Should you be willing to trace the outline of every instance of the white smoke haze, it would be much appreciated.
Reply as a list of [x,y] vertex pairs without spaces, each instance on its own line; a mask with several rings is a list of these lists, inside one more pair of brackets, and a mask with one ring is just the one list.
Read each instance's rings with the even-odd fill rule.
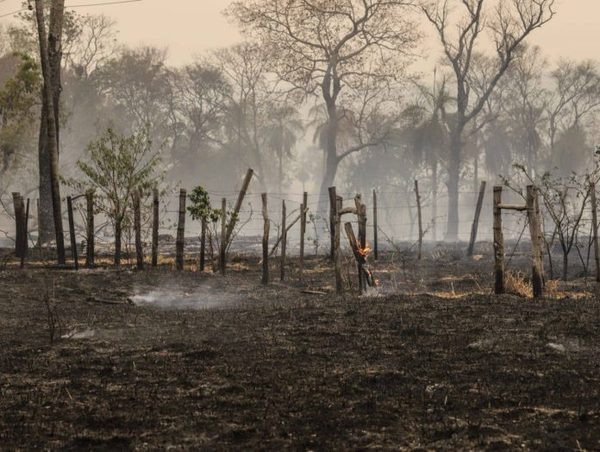
[[134,295],[128,299],[135,305],[142,307],[149,307],[168,310],[199,310],[224,307],[234,305],[238,298],[232,294],[226,293],[217,293],[210,287],[206,286],[192,290],[185,290],[174,288],[161,288],[148,291],[140,290],[136,290]]

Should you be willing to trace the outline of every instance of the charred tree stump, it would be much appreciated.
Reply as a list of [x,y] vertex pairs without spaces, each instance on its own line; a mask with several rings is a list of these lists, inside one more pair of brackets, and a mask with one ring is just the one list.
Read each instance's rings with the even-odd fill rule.
[[286,203],[284,199],[282,202],[282,216],[281,223],[282,227],[281,244],[280,274],[280,280],[283,282],[285,279],[286,254],[287,250],[287,236],[286,219],[287,221]]
[[139,270],[143,270],[144,266],[144,257],[142,240],[141,221],[141,197],[140,190],[135,190],[133,194],[134,220],[135,245],[136,253],[136,268]]
[[357,264],[359,279],[361,282],[359,288],[361,294],[365,293],[367,287],[375,287],[375,282],[372,274],[368,267],[367,254],[364,248],[362,248],[354,233],[351,223],[347,222],[345,225],[345,229],[348,240]]
[[262,203],[262,214],[264,222],[263,227],[262,252],[262,285],[269,285],[269,243],[270,223],[268,211],[268,196],[266,192],[261,195]]
[[596,186],[595,182],[591,182],[589,190],[590,190],[592,212],[593,234],[594,248],[594,252],[596,271],[596,281],[600,283],[600,244],[598,241],[598,208],[597,203]]
[[486,181],[482,181],[480,188],[477,202],[476,206],[475,215],[472,227],[469,245],[467,255],[471,258],[474,254],[475,245],[477,237],[480,218],[481,213],[484,199],[485,195],[486,185],[487,185]]
[[68,215],[69,233],[70,239],[71,253],[74,265],[76,272],[79,268],[78,255],[75,227],[74,221],[73,204],[73,200],[71,196],[67,196],[67,207]]
[[185,189],[181,189],[179,197],[178,225],[177,229],[176,248],[176,269],[181,272],[184,268],[184,257],[185,235],[186,204],[187,193]]
[[95,264],[95,256],[94,213],[94,191],[89,189],[86,193],[86,267],[89,269],[93,268]]
[[418,260],[422,260],[423,239],[424,237],[422,214],[421,198],[419,190],[419,184],[417,180],[415,180],[415,193],[417,205],[418,223]]
[[152,234],[151,257],[151,267],[157,267],[158,263],[158,252],[159,230],[159,221],[160,223],[159,210],[160,205],[159,196],[159,192],[156,187],[153,191],[153,206],[152,229]]
[[494,194],[493,203],[493,207],[494,223],[493,227],[494,243],[494,253],[495,263],[494,267],[495,275],[495,294],[499,295],[505,293],[504,262],[504,240],[502,228],[502,211],[501,207],[502,201],[502,196],[503,186],[495,186],[493,190]]

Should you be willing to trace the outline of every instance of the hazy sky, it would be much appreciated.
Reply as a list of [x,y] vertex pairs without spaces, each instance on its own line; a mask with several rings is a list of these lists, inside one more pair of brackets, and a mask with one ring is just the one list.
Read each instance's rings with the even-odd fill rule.
[[[176,64],[188,62],[196,55],[206,50],[235,43],[240,38],[235,26],[231,24],[220,13],[232,0],[143,0],[137,3],[78,8],[79,13],[103,13],[117,19],[121,40],[130,45],[149,44],[168,47],[171,62]],[[600,0],[559,0],[558,16],[542,30],[537,31],[530,41],[543,47],[545,54],[552,58],[560,57],[600,59]],[[19,9],[22,0],[0,0],[0,15]],[[93,4],[104,0],[67,0],[67,5]],[[427,46],[434,51],[433,42]]]

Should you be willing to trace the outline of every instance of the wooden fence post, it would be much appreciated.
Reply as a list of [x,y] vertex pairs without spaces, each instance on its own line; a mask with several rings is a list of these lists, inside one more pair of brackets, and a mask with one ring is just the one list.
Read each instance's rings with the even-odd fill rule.
[[75,226],[74,222],[73,203],[72,197],[68,195],[67,200],[67,208],[69,229],[71,253],[74,264],[75,271],[79,270],[78,255]]
[[475,215],[472,227],[469,245],[467,255],[471,258],[474,254],[475,244],[476,242],[479,224],[483,203],[485,195],[486,185],[487,185],[486,181],[482,181],[480,187],[479,194],[476,206]]
[[141,194],[139,189],[135,189],[133,195],[134,219],[135,247],[136,251],[136,266],[138,270],[143,270],[144,266],[144,260],[142,239],[141,222]]
[[207,225],[207,219],[203,217],[201,220],[201,230],[200,245],[200,249],[199,272],[205,272],[206,262],[206,247]]
[[424,236],[423,227],[422,215],[421,200],[419,188],[418,180],[415,180],[415,192],[417,205],[418,219],[418,227],[419,231],[418,232],[419,236],[418,241],[418,260],[422,260],[422,256],[423,240]]
[[333,229],[332,227],[333,237],[332,246],[336,285],[336,293],[341,294],[343,291],[343,287],[341,263],[340,248],[340,231],[341,233],[340,221],[339,208],[342,203],[341,198],[336,195],[336,187],[329,187],[329,193],[331,212],[331,218],[333,221]]
[[25,208],[23,199],[20,193],[16,192],[12,192],[14,210],[16,231],[15,242],[15,256],[19,258],[23,256],[24,252],[23,245],[23,237],[24,233],[23,228],[23,224],[24,212]]
[[494,221],[493,228],[494,242],[495,272],[495,294],[499,295],[505,293],[504,278],[504,241],[502,227],[502,211],[501,207],[502,201],[502,196],[503,186],[495,186],[493,190],[494,195],[493,202],[493,209]]
[[93,268],[95,264],[95,257],[94,214],[94,191],[89,189],[86,193],[86,255],[86,267],[89,269]]
[[262,212],[264,223],[263,229],[262,252],[262,285],[269,285],[269,241],[270,223],[268,211],[268,197],[267,193],[262,193],[261,197],[262,199]]
[[159,210],[160,205],[159,202],[159,192],[158,188],[153,188],[153,209],[152,228],[151,265],[153,267],[157,267],[158,263],[158,252],[159,230],[160,215]]
[[239,213],[241,209],[242,205],[250,183],[254,173],[253,169],[248,169],[245,177],[230,219],[229,223],[226,227],[226,233],[225,237],[226,241],[225,249],[227,249],[229,242],[232,238],[237,222],[239,219]]
[[227,202],[226,198],[222,198],[221,209],[221,235],[219,251],[219,268],[222,275],[224,276],[226,272],[226,251],[227,245],[226,241],[227,233]]
[[30,199],[27,197],[23,228],[24,241],[23,248],[23,252],[21,256],[20,267],[22,270],[25,265],[25,259],[28,254],[28,226],[30,207]]
[[282,202],[282,218],[281,222],[282,228],[281,253],[280,268],[280,280],[283,281],[285,280],[286,252],[287,252],[287,232],[286,219],[287,221],[286,203],[284,199]]
[[589,188],[591,197],[593,231],[594,251],[596,270],[596,281],[600,283],[600,244],[598,241],[598,220],[596,186],[595,182],[592,181]]
[[301,213],[300,236],[300,245],[299,268],[299,278],[302,283],[304,274],[304,265],[305,243],[305,239],[307,220],[308,200],[308,196],[307,192],[303,192],[303,201],[301,207]]
[[542,237],[541,224],[539,216],[538,201],[538,189],[534,186],[530,184],[527,188],[527,214],[528,214],[532,248],[532,281],[534,298],[539,298],[543,296],[544,286],[543,267],[542,258],[543,260],[542,247]]
[[374,233],[373,238],[374,258],[377,262],[378,259],[378,210],[377,197],[377,193],[375,189],[373,189],[373,223]]
[[185,189],[181,189],[179,197],[179,207],[178,222],[176,244],[176,269],[181,272],[184,268],[184,256],[185,234],[186,205],[187,193]]

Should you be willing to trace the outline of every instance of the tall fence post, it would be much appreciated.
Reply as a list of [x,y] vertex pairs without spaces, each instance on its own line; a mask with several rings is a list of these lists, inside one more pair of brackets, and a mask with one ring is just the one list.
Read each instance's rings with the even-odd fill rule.
[[262,285],[269,285],[269,241],[270,223],[268,211],[268,197],[267,193],[262,193],[261,197],[262,201],[262,214],[264,223],[263,228],[262,253]]
[[158,188],[153,188],[153,206],[152,229],[152,234],[151,257],[151,267],[157,267],[158,263],[158,252],[159,230],[160,216],[159,209],[160,205],[159,196],[159,192]]
[[70,239],[71,253],[74,265],[76,271],[79,269],[78,254],[76,236],[75,226],[74,222],[73,203],[72,197],[68,195],[67,200],[67,209],[68,215],[69,233]]
[[178,225],[177,229],[176,248],[176,269],[181,272],[184,268],[184,256],[185,234],[186,203],[187,193],[185,189],[181,189],[179,197]]
[[598,220],[596,186],[595,182],[592,181],[589,188],[591,197],[592,212],[593,234],[594,248],[594,252],[596,271],[596,281],[600,283],[600,244],[598,240]]
[[227,246],[226,242],[227,232],[227,202],[226,198],[222,198],[221,209],[221,234],[219,252],[219,268],[222,275],[224,276],[226,272],[226,250]]
[[307,220],[308,200],[308,196],[307,192],[303,192],[303,201],[301,207],[301,213],[300,236],[300,245],[299,268],[299,278],[302,283],[304,276],[304,266],[305,244],[305,239]]
[[375,189],[373,189],[373,230],[374,228],[373,238],[374,258],[377,262],[379,256],[378,253],[378,210],[377,197],[377,193]]
[[142,270],[144,266],[144,259],[142,239],[141,222],[141,194],[139,189],[135,189],[133,195],[134,219],[135,247],[136,251],[136,266],[138,270]]
[[23,228],[23,232],[24,240],[20,264],[20,268],[23,269],[25,265],[25,259],[28,254],[28,227],[30,207],[30,199],[27,197]]
[[504,278],[504,240],[502,228],[502,211],[501,207],[502,201],[502,196],[503,186],[496,186],[492,189],[494,194],[493,201],[493,213],[494,217],[493,230],[494,239],[495,277],[495,294],[499,295],[505,293]]
[[95,242],[94,229],[95,231],[94,222],[94,191],[89,189],[86,193],[86,267],[89,269],[93,268],[95,264]]
[[527,214],[528,214],[532,248],[532,281],[534,298],[539,298],[543,296],[544,286],[543,268],[542,235],[541,224],[539,216],[538,199],[538,189],[534,186],[530,184],[527,188]]
[[201,220],[201,228],[200,245],[200,249],[199,272],[205,272],[206,262],[206,247],[207,225],[207,219],[203,217]]
[[481,184],[477,201],[474,220],[473,222],[470,239],[467,255],[471,258],[474,254],[475,245],[477,237],[480,218],[481,213],[487,184],[486,181],[482,181]]
[[341,263],[340,248],[340,234],[341,230],[340,223],[340,216],[339,211],[343,200],[337,196],[336,187],[330,187],[329,192],[331,216],[333,221],[333,229],[332,227],[333,237],[332,246],[335,275],[336,289],[336,293],[341,294],[343,291],[343,287]]
[[23,227],[23,221],[25,208],[23,198],[21,194],[17,192],[12,193],[15,218],[16,235],[15,240],[15,256],[19,258],[23,256],[24,252],[23,245],[23,238],[24,234]]
[[415,193],[417,205],[418,221],[418,260],[422,260],[422,253],[424,233],[423,230],[422,209],[421,206],[421,198],[419,190],[419,184],[417,179],[414,183],[415,187]]
[[286,253],[287,251],[287,214],[286,203],[284,199],[282,202],[282,217],[281,222],[282,226],[281,245],[280,275],[280,280],[283,281],[285,280]]

